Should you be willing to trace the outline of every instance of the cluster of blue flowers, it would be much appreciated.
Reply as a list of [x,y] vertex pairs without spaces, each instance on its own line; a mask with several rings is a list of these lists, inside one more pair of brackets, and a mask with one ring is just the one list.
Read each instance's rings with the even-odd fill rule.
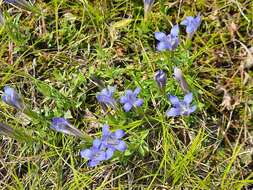
[[[111,132],[108,125],[103,125],[102,130],[102,137],[94,139],[91,147],[80,151],[80,155],[88,161],[88,166],[93,167],[97,166],[101,162],[112,158],[116,150],[123,152],[127,149],[127,145],[122,139],[126,133],[123,130],[119,129],[113,132]],[[182,71],[176,67],[174,69],[174,79],[179,83],[185,95],[182,101],[177,97],[171,94],[168,94],[168,98],[171,103],[172,107],[166,111],[166,116],[170,117],[187,116],[194,112],[197,108],[197,105],[192,105],[193,95],[189,90],[188,85],[184,77]],[[179,25],[174,25],[168,35],[162,32],[155,32],[155,38],[158,40],[157,49],[159,51],[167,50],[172,51],[178,47],[179,43]],[[137,97],[142,90],[138,87],[133,90],[127,89],[124,94],[119,99],[120,104],[122,104],[124,112],[127,112],[143,105],[144,100]],[[75,127],[66,119],[62,117],[56,117],[52,119],[50,128],[56,131],[66,134],[81,137],[83,137],[83,133]],[[22,100],[21,96],[12,88],[8,86],[4,87],[4,92],[1,99],[7,104],[21,111],[25,111],[26,107]],[[108,86],[97,93],[96,97],[99,103],[106,107],[110,107],[116,110],[118,101],[113,97],[116,90],[116,86]],[[201,22],[201,18],[199,14],[197,17],[187,16],[180,24],[186,26],[186,31],[190,38],[194,35]],[[161,90],[165,90],[167,79],[167,74],[162,70],[158,70],[155,74],[155,80],[158,86]],[[20,1],[10,0],[6,0],[4,2],[13,4],[18,3],[21,5],[27,5],[24,0]],[[145,9],[149,10],[154,1],[154,0],[144,0]]]
[[[176,49],[178,47],[179,43],[179,25],[176,25],[172,27],[170,34],[166,35],[165,33],[161,32],[155,32],[155,38],[159,41],[157,45],[157,50],[159,51],[168,50],[172,51]],[[191,38],[195,32],[196,32],[198,27],[199,27],[201,22],[201,18],[199,14],[198,16],[195,17],[195,18],[191,16],[186,17],[180,24],[186,26],[186,32],[189,36]]]
[[101,161],[108,160],[111,158],[116,150],[123,152],[127,149],[127,147],[126,143],[122,140],[121,139],[125,134],[126,133],[122,130],[116,130],[115,132],[111,132],[108,125],[103,125],[102,130],[102,135],[101,139],[96,139],[93,141],[93,145],[91,148],[82,150],[80,153],[81,157],[82,157],[88,160],[88,166],[93,167],[99,164]]
[[[140,88],[137,88],[133,91],[129,89],[125,92],[125,96],[124,94],[120,99],[120,103],[123,104],[123,108],[125,111],[126,112],[130,111],[133,107],[138,107],[142,106],[143,102],[143,99],[141,99],[137,98],[137,97],[140,92]],[[99,102],[107,106],[111,106],[113,108],[117,107],[116,106],[116,101],[113,96],[114,93],[116,89],[117,88],[109,86],[106,88],[102,89],[102,91],[98,93],[96,97],[98,101]]]

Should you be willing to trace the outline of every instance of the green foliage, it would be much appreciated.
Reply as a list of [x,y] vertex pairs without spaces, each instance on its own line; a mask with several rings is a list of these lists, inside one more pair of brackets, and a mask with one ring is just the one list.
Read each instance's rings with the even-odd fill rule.
[[[19,89],[27,106],[25,113],[32,120],[28,123],[22,122],[13,108],[1,102],[0,119],[0,189],[207,189],[249,189],[253,182],[252,165],[252,99],[252,69],[242,68],[248,52],[241,46],[242,42],[248,50],[253,43],[250,31],[252,12],[251,1],[173,1],[157,0],[145,21],[142,2],[121,0],[70,1],[64,0],[44,1],[38,0],[32,8],[24,10],[6,4],[2,6],[5,22],[0,28],[0,68],[1,86],[10,85]],[[54,132],[49,128],[51,117],[67,117],[75,127],[95,138],[101,136],[101,124],[108,123],[113,131],[123,129],[126,133],[125,140],[129,146],[124,154],[117,153],[114,157],[95,168],[88,168],[85,159],[80,158],[80,149],[89,147],[92,142]],[[179,23],[188,15],[194,16],[200,12],[202,16],[201,27],[191,40],[186,38],[185,29],[180,29],[180,45],[175,52],[159,52],[155,50],[157,44],[154,38],[154,31],[170,31],[172,24]],[[116,100],[120,97],[126,89],[133,89],[137,86],[141,88],[140,98],[144,98],[144,106],[125,114],[119,102],[117,110],[103,110],[96,98],[96,94],[104,85],[117,85]],[[167,98],[168,92],[183,98],[183,92],[172,76],[174,66],[180,67],[194,95],[194,101],[198,106],[197,112],[187,117],[167,118],[164,113],[171,106]],[[159,69],[166,70],[168,77],[167,86],[163,93],[159,90],[154,79],[154,72]],[[224,103],[225,91],[220,88],[226,89],[231,101]],[[96,84],[95,78],[102,81],[100,86]]]

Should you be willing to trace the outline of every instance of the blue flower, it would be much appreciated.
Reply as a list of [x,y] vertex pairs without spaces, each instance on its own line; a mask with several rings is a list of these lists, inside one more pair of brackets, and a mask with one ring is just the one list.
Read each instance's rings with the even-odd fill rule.
[[88,164],[89,167],[93,167],[97,166],[100,162],[107,159],[106,152],[105,150],[101,149],[101,140],[99,139],[95,139],[93,142],[93,146],[89,149],[85,149],[80,152],[81,157],[87,159],[89,161]]
[[11,4],[19,8],[29,11],[39,14],[41,14],[40,10],[39,10],[35,7],[30,2],[26,0],[4,0],[5,3]]
[[7,104],[21,110],[24,108],[24,105],[20,96],[15,90],[15,89],[12,88],[8,86],[5,86],[4,89],[4,94],[2,96],[2,100]]
[[5,22],[5,21],[1,8],[0,10],[0,26],[4,24]]
[[144,6],[144,11],[145,15],[149,12],[155,0],[143,0]]
[[120,150],[118,151],[124,152],[125,151],[127,147],[125,142],[122,140],[121,139],[125,134],[123,130],[116,130],[115,132],[111,132],[108,125],[104,125],[102,129],[102,139],[101,137],[102,144],[101,148],[106,148],[107,159],[109,159],[112,157],[115,150]]
[[4,2],[9,3],[14,3],[18,1],[19,0],[4,0]]
[[140,92],[140,88],[136,88],[134,91],[134,92],[131,90],[127,90],[125,94],[125,95],[120,98],[120,103],[124,104],[124,106],[123,107],[126,112],[130,111],[132,107],[138,107],[142,106],[143,102],[143,100],[138,98],[137,97],[137,96]]
[[12,4],[18,7],[23,8],[28,8],[32,5],[27,1],[25,0],[4,0],[5,3]]
[[196,105],[192,106],[191,105],[192,99],[193,101],[193,97],[192,93],[189,93],[184,96],[184,100],[183,101],[179,101],[179,99],[175,96],[169,95],[169,99],[173,107],[169,109],[166,113],[167,116],[170,117],[174,117],[182,115],[186,115],[187,116],[189,115],[196,110],[197,106]]
[[166,86],[167,79],[167,76],[165,72],[162,70],[158,70],[155,74],[155,79],[157,83],[157,84],[161,90],[162,89]]
[[81,137],[83,137],[84,134],[79,130],[70,124],[69,121],[64,118],[60,117],[56,117],[52,119],[52,122],[50,128],[58,132],[60,132],[71,135]]
[[160,32],[155,32],[155,38],[159,41],[157,47],[157,49],[158,51],[169,50],[171,51],[176,49],[177,48],[179,44],[179,40],[178,36],[179,32],[179,27],[180,26],[177,25],[173,26],[169,35],[164,34],[166,33]]
[[180,68],[176,67],[174,67],[174,71],[173,75],[175,79],[179,84],[182,89],[185,93],[189,91],[189,88],[184,76]]
[[200,15],[196,16],[195,18],[191,16],[186,17],[180,24],[186,26],[186,31],[189,35],[191,38],[193,35],[197,30],[201,23],[201,19]]
[[102,138],[100,139],[96,139],[93,141],[93,145],[91,148],[82,150],[80,154],[82,158],[86,158],[89,162],[88,161],[88,166],[91,167],[97,166],[101,161],[108,160],[112,157],[116,149],[122,152],[126,150],[127,146],[125,142],[121,139],[125,134],[123,130],[116,130],[115,132],[111,132],[108,125],[104,125],[102,129]]
[[114,98],[113,99],[113,95],[116,89],[117,88],[109,86],[106,88],[102,89],[102,91],[98,93],[97,93],[96,97],[99,102],[108,106],[110,106],[114,108],[115,108],[116,104],[116,102]]

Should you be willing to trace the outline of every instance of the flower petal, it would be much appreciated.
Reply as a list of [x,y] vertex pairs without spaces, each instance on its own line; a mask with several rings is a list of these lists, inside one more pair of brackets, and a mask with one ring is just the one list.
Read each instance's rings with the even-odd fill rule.
[[137,99],[134,104],[137,108],[138,107],[142,106],[142,105],[144,101],[141,99]]
[[192,22],[194,18],[192,16],[188,16],[179,24],[187,26],[188,25]]
[[8,96],[12,97],[15,93],[15,90],[12,88],[8,86],[5,86],[4,89],[4,93]]
[[127,146],[125,142],[124,141],[120,141],[115,147],[116,149],[122,152],[124,152],[127,148]]
[[118,139],[122,138],[125,134],[125,132],[123,130],[119,129],[120,130],[116,130],[113,134],[113,136],[117,139]]
[[167,110],[166,115],[169,117],[175,117],[181,115],[181,113],[180,108],[169,108],[171,109]]
[[135,92],[133,92],[136,97],[140,92],[142,90],[138,87],[133,91]]
[[123,107],[123,108],[125,111],[126,112],[130,111],[132,107],[132,104],[128,103],[125,103]]
[[100,139],[97,139],[93,140],[93,147],[99,149],[102,142]]
[[112,157],[114,153],[115,149],[108,148],[106,151],[106,155],[105,160],[109,160],[111,157],[112,159]]
[[108,86],[107,88],[109,93],[112,95],[115,91],[116,90],[116,86]]
[[186,32],[189,34],[193,34],[194,33],[196,28],[195,29],[195,25],[191,25],[193,24],[189,25],[186,27]]
[[164,41],[167,37],[165,33],[161,32],[155,32],[154,34],[156,39],[160,41]]
[[81,157],[86,159],[89,160],[91,159],[93,154],[91,150],[89,149],[85,149],[81,151],[80,150],[80,155]]
[[188,112],[190,114],[194,112],[197,108],[197,106],[195,105],[191,107],[190,108]]
[[98,165],[100,162],[101,161],[96,160],[92,160],[88,162],[88,166],[90,167],[94,167]]
[[125,94],[127,98],[131,97],[133,93],[133,91],[129,89],[127,90],[126,90]]
[[129,99],[125,96],[122,96],[120,99],[120,103],[125,104],[128,100]]
[[106,155],[105,151],[97,150],[99,151],[95,152],[95,155],[93,159],[96,160],[102,161],[106,159]]
[[184,98],[183,102],[188,105],[192,102],[193,97],[192,93],[189,93],[185,95]]
[[103,136],[107,136],[111,134],[110,130],[109,129],[109,125],[106,124],[102,126],[102,134]]
[[178,47],[179,43],[179,41],[178,37],[174,37],[174,35],[171,40],[171,49],[169,50],[174,50]]
[[169,41],[162,41],[157,44],[157,49],[158,51],[162,51],[167,49],[171,49],[171,45],[167,42]]
[[169,95],[169,99],[172,105],[174,106],[178,106],[180,103],[180,102],[177,96]]
[[178,24],[174,26],[173,26],[171,30],[170,34],[175,37],[178,36],[179,32],[179,28]]

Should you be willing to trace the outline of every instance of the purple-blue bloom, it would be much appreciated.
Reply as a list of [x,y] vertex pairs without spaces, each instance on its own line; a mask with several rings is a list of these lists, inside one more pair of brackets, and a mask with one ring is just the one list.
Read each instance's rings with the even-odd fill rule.
[[161,90],[162,89],[166,86],[167,79],[167,76],[165,72],[162,70],[158,70],[155,74],[155,79],[157,83],[157,84]]
[[4,24],[5,22],[5,21],[1,8],[0,10],[0,26]]
[[28,1],[24,0],[4,0],[5,4],[6,3],[12,4],[18,7],[23,8],[31,6],[31,5]]
[[76,136],[81,137],[83,137],[84,134],[76,128],[69,123],[69,121],[62,117],[54,117],[56,118],[52,118],[52,122],[50,128],[58,132],[61,132],[67,134]]
[[143,102],[143,100],[138,98],[137,97],[140,92],[140,88],[136,88],[134,91],[133,93],[133,91],[128,89],[125,93],[125,95],[120,98],[120,103],[124,104],[124,106],[123,107],[126,112],[130,111],[132,108],[133,107],[138,107],[142,106]]
[[107,156],[106,157],[106,153],[104,149],[101,149],[101,140],[99,139],[95,139],[93,142],[93,146],[89,149],[85,149],[80,152],[81,157],[87,159],[89,161],[88,164],[89,167],[94,167],[98,165],[101,161],[106,160]]
[[123,130],[116,130],[115,132],[111,132],[108,125],[103,125],[102,132],[102,138],[100,139],[96,139],[93,141],[93,145],[91,148],[82,150],[80,153],[81,157],[85,158],[89,161],[88,164],[89,167],[93,167],[98,165],[101,161],[108,160],[112,157],[116,149],[122,152],[124,152],[127,148],[127,147],[126,143],[122,140],[121,139],[125,134]]
[[125,134],[125,132],[124,131],[119,129],[114,132],[111,132],[108,125],[103,125],[102,130],[102,137],[101,139],[102,143],[101,147],[107,149],[106,151],[107,155],[107,159],[109,159],[112,157],[115,150],[120,150],[118,151],[124,152],[125,151],[127,147],[126,143],[122,140],[121,139]]
[[179,40],[178,36],[179,32],[179,27],[180,26],[176,25],[172,27],[170,34],[166,35],[165,33],[161,32],[155,32],[155,38],[159,41],[157,47],[157,49],[158,51],[169,50],[171,51],[176,49],[177,48],[179,44]]
[[184,76],[180,68],[176,67],[174,67],[174,71],[173,75],[175,79],[179,84],[182,89],[185,93],[189,91],[189,88]]
[[106,88],[102,89],[102,91],[98,93],[97,93],[96,97],[99,102],[111,107],[115,108],[116,104],[116,102],[113,96],[114,93],[116,89],[117,88],[109,86]]
[[12,88],[8,86],[5,86],[4,89],[4,94],[2,96],[2,100],[7,104],[21,110],[24,108],[24,105],[20,96],[15,90],[15,89]]
[[143,0],[144,6],[144,11],[145,15],[149,12],[155,0]]
[[166,113],[167,116],[170,117],[174,117],[182,115],[186,115],[187,116],[194,112],[196,110],[197,106],[195,105],[191,106],[191,103],[193,99],[193,97],[192,93],[189,93],[185,95],[183,101],[180,101],[177,96],[169,95],[169,99],[173,107],[169,109]]
[[7,3],[14,3],[18,0],[3,0]]
[[191,38],[193,35],[197,30],[201,23],[201,18],[200,13],[199,15],[195,17],[195,18],[191,16],[187,16],[180,24],[186,26],[186,31],[189,35]]
[[29,11],[36,13],[40,13],[40,11],[35,7],[27,0],[4,0],[5,3],[11,4],[19,8]]

